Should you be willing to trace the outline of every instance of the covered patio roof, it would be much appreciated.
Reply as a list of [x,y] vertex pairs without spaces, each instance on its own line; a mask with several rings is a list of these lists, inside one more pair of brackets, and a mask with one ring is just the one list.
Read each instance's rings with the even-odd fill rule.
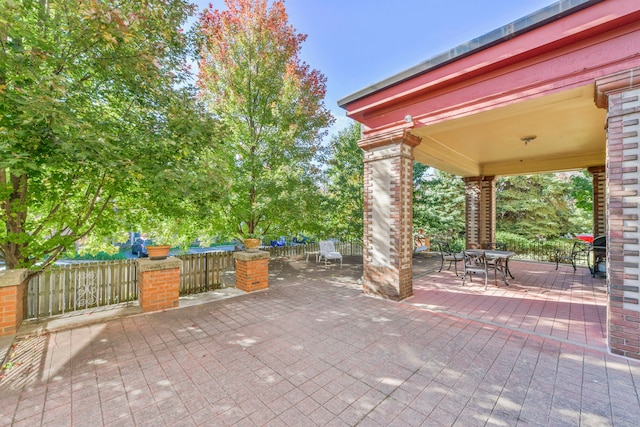
[[422,140],[413,153],[417,161],[462,176],[508,175],[580,169],[604,164],[606,144],[606,110],[598,107],[594,100],[594,80],[640,64],[640,57],[633,41],[640,30],[640,11],[633,1],[574,0],[557,3],[435,57],[412,68],[346,97],[338,102],[348,116],[364,124],[365,138],[405,129]]

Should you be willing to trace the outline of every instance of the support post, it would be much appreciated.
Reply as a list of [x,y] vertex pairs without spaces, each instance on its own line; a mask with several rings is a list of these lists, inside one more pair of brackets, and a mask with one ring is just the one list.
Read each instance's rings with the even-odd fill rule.
[[638,221],[640,217],[640,172],[638,165],[640,154],[640,69],[635,69],[602,78],[596,81],[596,103],[599,107],[608,109],[607,120],[606,168],[605,221],[607,241],[606,268],[609,293],[607,326],[609,348],[612,353],[640,360],[640,242]]
[[0,336],[15,335],[22,323],[24,318],[25,300],[27,293],[26,291],[28,282],[28,269],[0,270]]
[[606,174],[605,165],[592,167],[587,168],[592,177],[593,197],[593,236],[595,237],[605,235],[606,231]]
[[483,248],[485,243],[495,242],[496,224],[496,201],[495,176],[481,176],[464,178],[465,186],[465,194],[466,208],[465,212],[466,224],[466,246],[468,249],[475,248]]
[[404,129],[362,139],[358,145],[365,151],[364,180],[364,239],[363,268],[363,293],[397,301],[412,296],[412,252],[413,246],[412,229],[413,171],[413,150],[420,142],[420,138],[413,136]]
[[251,292],[268,289],[268,264],[270,253],[265,251],[247,252],[242,251],[240,252],[235,252],[233,256],[236,262],[236,288],[246,292]]
[[183,262],[179,259],[174,257],[170,257],[164,260],[139,259],[138,264],[138,297],[140,306],[144,312],[152,312],[177,307],[179,306],[180,277],[180,270]]

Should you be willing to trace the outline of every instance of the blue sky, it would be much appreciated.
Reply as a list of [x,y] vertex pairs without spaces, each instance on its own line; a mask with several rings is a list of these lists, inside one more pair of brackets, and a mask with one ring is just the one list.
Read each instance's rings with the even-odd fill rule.
[[[289,15],[289,21],[299,33],[307,34],[308,38],[302,47],[302,59],[313,68],[321,71],[327,78],[327,94],[325,103],[337,119],[331,134],[348,124],[344,110],[337,106],[337,101],[344,97],[422,62],[436,55],[554,3],[553,0],[385,0],[285,0],[285,6]],[[214,9],[225,9],[223,0],[206,1],[200,0],[196,2],[202,9],[212,3]]]

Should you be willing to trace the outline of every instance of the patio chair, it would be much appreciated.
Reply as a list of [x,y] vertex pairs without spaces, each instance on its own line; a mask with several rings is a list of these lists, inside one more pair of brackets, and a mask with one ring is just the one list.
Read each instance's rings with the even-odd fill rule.
[[494,280],[497,287],[497,273],[500,272],[506,284],[507,284],[504,267],[501,259],[496,259],[489,261],[484,251],[480,250],[475,250],[471,251],[463,251],[464,266],[463,281],[462,285],[464,286],[467,277],[468,275],[471,283],[473,274],[480,274],[484,275],[485,289],[486,290],[488,286],[488,274],[492,269],[494,272]]
[[445,262],[449,261],[448,271],[451,267],[453,265],[456,276],[459,276],[457,272],[457,263],[463,261],[463,253],[454,253],[451,249],[449,243],[441,241],[436,241],[438,242],[434,242],[438,248],[441,258],[441,264],[440,268],[437,272],[441,272],[443,268]]
[[462,285],[465,285],[466,278],[468,275],[471,283],[473,274],[480,274],[484,275],[485,286],[485,290],[487,289],[488,281],[488,267],[484,251],[475,251],[471,252],[463,251],[464,268]]
[[333,241],[325,240],[327,241],[319,241],[319,249],[318,260],[324,259],[326,266],[328,260],[340,260],[340,266],[342,269],[342,257],[341,253],[337,252],[334,245]]
[[559,249],[556,250],[555,258],[556,266],[557,271],[560,262],[567,263],[571,263],[572,266],[575,272],[577,268],[577,262],[580,260],[586,261],[588,259],[589,251],[589,244],[585,243],[586,242],[580,240],[576,240],[573,244],[570,252],[563,252]]

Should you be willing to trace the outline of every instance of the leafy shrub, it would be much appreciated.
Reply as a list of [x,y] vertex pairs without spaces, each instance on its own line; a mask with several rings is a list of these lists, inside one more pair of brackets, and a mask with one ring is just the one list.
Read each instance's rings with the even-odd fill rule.
[[128,259],[125,255],[120,252],[114,254],[110,254],[102,251],[95,254],[85,253],[84,254],[74,253],[69,254],[63,258],[74,260],[95,260],[100,261],[117,260]]

